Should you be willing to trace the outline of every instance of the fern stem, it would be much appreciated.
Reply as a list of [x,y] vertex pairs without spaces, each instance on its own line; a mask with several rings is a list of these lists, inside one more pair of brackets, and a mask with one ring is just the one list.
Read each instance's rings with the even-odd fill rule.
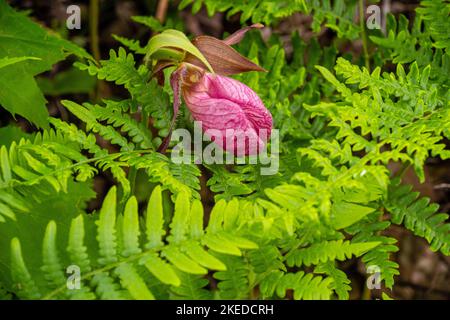
[[361,35],[363,47],[363,54],[365,62],[365,66],[368,70],[370,73],[370,57],[368,51],[368,44],[366,31],[365,24],[364,3],[364,0],[360,0],[359,3],[359,16],[361,32]]

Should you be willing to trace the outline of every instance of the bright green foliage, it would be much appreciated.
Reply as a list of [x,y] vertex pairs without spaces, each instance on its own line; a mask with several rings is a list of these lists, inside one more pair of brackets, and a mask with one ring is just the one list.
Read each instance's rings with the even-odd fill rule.
[[[9,270],[10,275],[6,276],[7,289],[22,298],[69,298],[74,299],[119,298],[151,299],[157,297],[158,292],[152,293],[153,284],[147,282],[150,273],[151,279],[165,286],[173,296],[196,299],[211,297],[203,288],[209,283],[206,279],[198,277],[215,269],[214,278],[218,280],[218,294],[221,299],[246,298],[250,293],[249,286],[260,285],[265,297],[276,295],[283,298],[289,288],[294,290],[294,298],[299,299],[331,298],[335,288],[337,294],[342,295],[342,284],[347,282],[336,268],[333,272],[318,269],[317,274],[327,273],[325,277],[301,271],[295,273],[287,272],[287,266],[293,267],[291,252],[301,243],[302,234],[298,224],[288,225],[283,216],[278,216],[271,210],[264,210],[258,205],[233,200],[229,202],[219,201],[213,209],[207,226],[203,227],[203,209],[199,200],[191,201],[187,193],[179,193],[175,200],[174,210],[168,232],[163,228],[165,221],[162,204],[161,187],[157,186],[152,192],[144,218],[140,221],[136,199],[132,197],[127,201],[122,212],[118,212],[116,187],[111,189],[105,199],[101,210],[91,218],[81,214],[71,220],[66,240],[58,230],[60,216],[39,227],[45,229],[41,243],[42,260],[26,258],[27,247],[36,243],[22,242],[17,236],[11,239]],[[312,246],[297,251],[294,264],[298,267],[302,264],[299,260],[302,254],[304,264],[322,265],[324,261],[332,262],[353,255],[358,256],[378,245],[378,242],[364,243],[348,243],[341,240]],[[66,269],[73,265],[79,267],[81,272],[81,290],[67,290]],[[290,251],[285,257],[280,253]]]
[[[38,134],[34,139],[22,139],[19,143],[13,142],[8,150],[4,145],[0,149],[0,214],[0,220],[4,221],[5,217],[15,219],[15,212],[29,212],[25,199],[29,196],[54,192],[67,191],[67,185],[74,175],[76,181],[87,181],[100,171],[109,171],[121,185],[125,195],[130,193],[131,186],[124,168],[130,166],[146,171],[150,180],[161,183],[175,193],[183,191],[197,197],[199,169],[193,165],[184,165],[178,166],[170,162],[168,158],[149,149],[140,149],[139,144],[144,146],[148,137],[138,129],[142,127],[134,120],[118,113],[116,120],[119,124],[126,123],[122,126],[129,130],[130,140],[138,141],[138,146],[134,145],[133,141],[129,141],[113,128],[98,124],[98,128],[105,138],[121,147],[121,152],[111,153],[97,145],[94,135],[85,133],[74,126],[56,119],[51,120],[55,130],[46,131],[42,134]],[[84,110],[81,106],[67,102],[73,110]],[[85,156],[86,151],[93,156]]]
[[[130,151],[134,150],[135,144],[142,149],[154,149],[151,139],[151,133],[149,129],[141,123],[122,111],[128,111],[129,105],[131,101],[116,102],[112,101],[105,101],[106,106],[102,107],[95,105],[85,104],[83,107],[70,101],[61,101],[70,111],[81,120],[86,123],[86,130],[91,131],[100,135],[105,139],[111,141],[111,143],[116,144],[120,147],[121,151]],[[132,141],[129,142],[118,132],[114,128],[120,129],[120,131],[127,134]],[[101,124],[102,121],[106,121],[106,125]]]
[[316,267],[314,271],[317,273],[323,273],[327,275],[334,280],[333,281],[331,288],[335,291],[337,295],[340,300],[348,300],[349,296],[348,292],[351,290],[350,281],[344,272],[335,267],[333,263],[324,263]]
[[[443,86],[443,90],[448,90],[450,84],[448,75],[450,71],[450,61],[449,42],[447,32],[449,25],[450,6],[447,1],[441,0],[434,1],[422,1],[420,6],[415,10],[417,14],[413,26],[409,31],[409,21],[405,16],[401,15],[398,21],[391,15],[387,15],[387,37],[371,36],[370,38],[376,45],[381,46],[382,57],[386,60],[391,60],[395,63],[409,63],[416,62],[420,68],[431,65],[430,79]],[[442,94],[449,93],[444,91]]]
[[[99,79],[103,79],[114,82],[119,85],[123,85],[130,93],[131,97],[131,101],[122,103],[122,108],[136,112],[138,104],[146,118],[151,117],[154,119],[154,126],[159,129],[159,134],[163,137],[167,135],[172,111],[167,93],[158,87],[155,80],[149,81],[150,74],[148,69],[143,64],[136,68],[134,58],[132,54],[127,54],[123,48],[120,48],[117,53],[111,49],[110,55],[110,59],[101,61],[101,67],[96,66],[93,62],[89,61],[87,66],[78,62],[76,66],[82,70],[87,70],[90,75],[96,75]],[[156,139],[155,143],[162,142]]]
[[235,1],[225,1],[221,0],[217,1],[207,0],[182,0],[179,5],[179,9],[183,9],[192,3],[192,12],[196,13],[205,5],[209,15],[212,16],[214,13],[228,11],[227,13],[228,17],[236,13],[241,13],[241,23],[242,23],[251,18],[252,22],[260,22],[269,23],[277,19],[289,16],[295,12],[306,12],[309,10],[307,4],[308,1],[303,0],[295,1],[258,0],[250,2],[233,0]]
[[[150,16],[133,16],[132,20],[145,26],[149,28],[155,32],[161,32],[168,29],[176,29],[182,31],[183,29],[183,24],[178,21],[174,21],[169,18],[163,26],[160,21],[154,17]],[[137,54],[146,54],[147,52],[146,47],[142,47],[138,40],[130,39],[116,35],[112,35],[115,40],[119,41],[123,45],[132,51]]]
[[436,1],[422,1],[420,6],[416,11],[421,14],[423,19],[429,22],[429,29],[431,36],[434,41],[433,45],[437,48],[445,48],[447,51],[450,47],[450,40],[446,31],[450,26],[450,22],[448,18],[450,11],[450,3],[445,0],[438,0]]
[[261,288],[263,296],[268,297],[272,296],[275,294],[280,298],[284,298],[287,290],[293,290],[294,294],[294,299],[317,300],[325,300],[329,299],[332,293],[331,286],[333,282],[333,278],[328,278],[324,279],[320,276],[314,276],[311,274],[306,274],[302,271],[295,273],[288,273],[284,274],[281,272],[275,272],[262,281]]
[[353,254],[358,256],[367,251],[375,247],[379,244],[378,242],[356,243],[352,243],[340,240],[335,241],[327,241],[315,244],[305,249],[296,250],[289,253],[286,257],[286,259],[288,266],[301,266],[303,265],[308,266],[312,264],[316,265],[320,262],[326,262],[330,260],[337,260],[342,261],[352,256]]
[[378,242],[381,244],[363,255],[362,259],[361,259],[366,266],[367,271],[372,265],[379,269],[380,273],[380,281],[384,281],[385,286],[390,289],[393,287],[395,279],[394,277],[399,274],[398,270],[399,266],[396,262],[390,260],[391,254],[397,252],[399,249],[396,244],[397,240],[394,238],[381,235],[382,232],[390,226],[390,221],[380,221],[383,217],[381,212],[374,212],[358,223],[348,228],[347,231],[351,234],[356,234],[353,240],[360,242]]
[[198,12],[204,3],[210,16],[217,12],[227,12],[227,18],[237,13],[241,14],[240,19],[242,24],[249,20],[256,23],[272,24],[297,12],[309,14],[313,14],[314,20],[312,26],[314,32],[320,31],[322,24],[337,32],[338,37],[353,39],[357,37],[360,31],[359,27],[354,23],[353,19],[358,8],[358,1],[354,0],[350,1],[338,0],[334,1],[326,0],[296,0],[292,1],[286,0],[256,0],[252,1],[228,0],[183,0],[179,5],[180,10],[191,4],[193,13]]
[[40,60],[39,58],[31,57],[17,57],[13,58],[5,57],[0,59],[0,69],[5,67],[22,61],[29,60]]

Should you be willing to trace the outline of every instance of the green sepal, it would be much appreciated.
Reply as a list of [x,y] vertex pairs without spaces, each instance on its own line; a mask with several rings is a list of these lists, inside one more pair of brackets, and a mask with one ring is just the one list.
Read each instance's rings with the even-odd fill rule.
[[150,40],[147,46],[147,57],[153,58],[152,56],[158,51],[164,48],[176,48],[189,53],[196,57],[203,62],[210,72],[214,73],[214,71],[209,63],[203,55],[191,42],[186,36],[186,35],[179,31],[171,29],[168,29],[161,33],[154,36]]

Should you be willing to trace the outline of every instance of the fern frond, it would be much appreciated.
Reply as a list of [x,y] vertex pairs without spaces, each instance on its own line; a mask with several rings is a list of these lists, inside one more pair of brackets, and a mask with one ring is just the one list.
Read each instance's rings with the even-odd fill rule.
[[225,167],[217,165],[206,165],[207,168],[212,171],[213,175],[208,181],[207,184],[213,192],[218,193],[218,195],[214,198],[217,200],[223,199],[225,200],[229,200],[237,196],[247,195],[252,193],[252,189],[244,182],[241,175],[236,173],[229,172]]
[[448,35],[444,33],[448,28],[448,15],[450,11],[449,5],[445,1],[439,0],[437,1],[422,1],[420,6],[416,8],[416,16],[410,31],[409,27],[410,23],[404,15],[400,15],[398,22],[392,14],[387,15],[387,37],[382,37],[370,36],[371,40],[380,47],[383,56],[385,60],[391,60],[395,63],[408,63],[417,62],[420,68],[431,64],[432,68],[430,78],[440,84],[443,84],[447,91],[450,83],[447,75],[450,69],[449,60],[450,58],[448,50],[449,46]]
[[117,53],[113,50],[110,51],[110,58],[107,60],[102,60],[99,67],[90,61],[87,65],[79,63],[74,64],[80,69],[88,71],[90,75],[94,75],[101,79],[107,80],[123,86],[128,90],[135,105],[139,104],[143,112],[154,118],[154,126],[159,129],[160,136],[165,137],[168,133],[168,129],[172,116],[172,108],[167,94],[157,85],[156,80],[150,81],[150,72],[145,65],[141,65],[136,69],[134,57],[131,53],[126,53],[125,49],[120,48]]
[[11,300],[12,298],[11,294],[5,290],[1,284],[0,285],[0,301],[5,300]]
[[226,270],[222,271],[215,272],[213,276],[219,281],[217,285],[219,290],[218,292],[220,299],[242,299],[248,297],[249,285],[249,274],[248,265],[245,260],[238,257],[219,255],[218,254],[218,258],[222,260],[226,266]]
[[[74,126],[56,119],[51,119],[51,124],[69,140],[80,145],[80,148],[86,150],[93,155],[93,158],[86,158],[80,163],[72,164],[70,168],[75,169],[89,167],[88,163],[93,162],[100,169],[105,171],[110,170],[112,174],[121,184],[126,196],[130,191],[130,183],[125,172],[124,167],[134,167],[137,169],[144,169],[147,173],[150,181],[161,183],[175,194],[182,191],[190,193],[197,198],[200,187],[198,178],[201,172],[195,164],[182,164],[178,166],[173,163],[165,156],[156,152],[151,149],[139,149],[134,147],[134,142],[125,141],[122,145],[131,146],[120,152],[110,153],[98,145],[93,134],[86,134]],[[98,122],[89,111],[83,107],[76,104],[67,102],[73,109],[84,109],[89,115],[94,124]],[[110,127],[109,128],[122,138],[125,138],[121,134]],[[146,135],[143,131],[136,135],[136,137],[141,134]]]
[[421,1],[420,7],[415,10],[422,16],[424,20],[429,21],[430,25],[429,29],[432,37],[435,41],[434,46],[438,48],[445,48],[447,51],[450,47],[450,40],[446,31],[450,29],[450,22],[448,18],[450,11],[450,5],[448,1],[442,0],[438,0],[434,1]]
[[173,287],[171,290],[172,295],[171,295],[174,299],[199,300],[209,300],[213,298],[211,291],[204,288],[209,284],[208,280],[202,277],[190,274],[179,272],[178,276],[181,282],[181,285],[177,287]]

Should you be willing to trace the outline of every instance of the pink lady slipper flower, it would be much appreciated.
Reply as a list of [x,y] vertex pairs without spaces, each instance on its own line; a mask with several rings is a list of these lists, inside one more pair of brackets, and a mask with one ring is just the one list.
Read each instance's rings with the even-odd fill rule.
[[[222,40],[207,36],[199,36],[192,41],[193,46],[200,51],[200,55],[190,51],[178,60],[178,68],[172,73],[170,81],[174,94],[174,117],[172,123],[172,128],[179,109],[182,97],[194,120],[201,122],[203,132],[225,150],[237,156],[258,154],[264,147],[272,129],[272,116],[256,93],[246,85],[236,80],[225,76],[248,71],[266,71],[238,53],[230,45],[239,42],[250,28],[261,28],[262,25],[257,24],[238,31],[226,39]],[[161,79],[163,69],[176,63],[159,59],[154,68],[154,75]],[[163,143],[159,150],[163,151],[167,147],[170,136]],[[172,55],[177,53],[173,50]]]
[[272,116],[256,93],[244,84],[231,78],[206,72],[195,66],[185,63],[180,66],[172,75],[171,82],[175,92],[181,89],[181,94],[194,120],[201,121],[203,130],[211,139],[225,150],[239,156],[256,154],[263,148],[272,128]]

